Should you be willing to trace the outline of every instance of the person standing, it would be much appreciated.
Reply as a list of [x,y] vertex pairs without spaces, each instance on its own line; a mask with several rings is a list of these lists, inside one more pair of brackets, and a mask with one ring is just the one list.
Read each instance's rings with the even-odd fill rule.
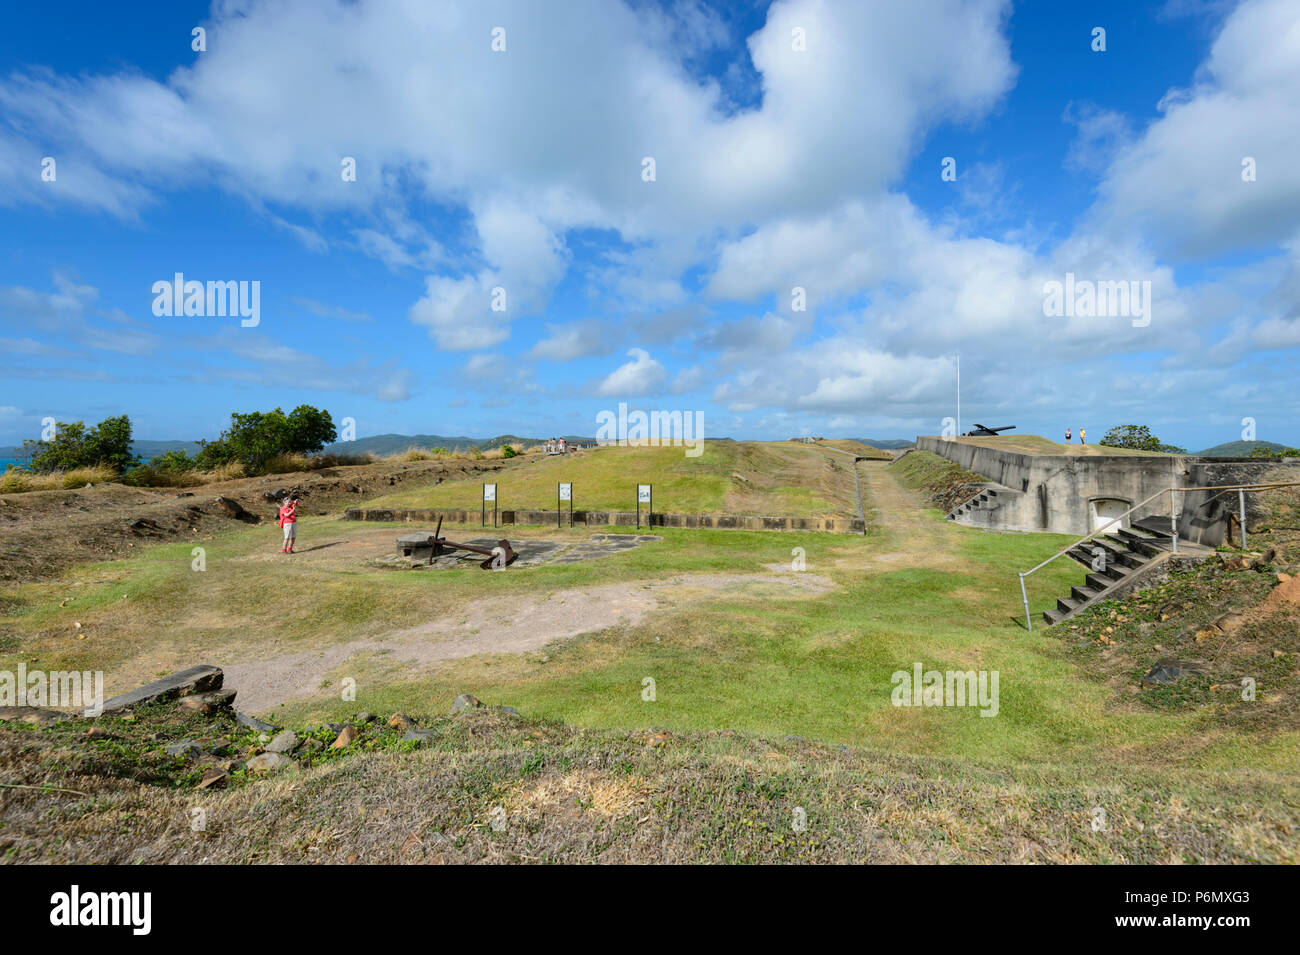
[[1081,445],[1086,444],[1086,431],[1082,426],[1079,433]]
[[1069,426],[1065,433],[1065,440],[1067,445],[1072,442],[1072,430]]
[[296,538],[297,508],[300,502],[297,498],[289,498],[280,506],[278,517],[278,523],[284,530],[284,540],[281,553],[292,554]]

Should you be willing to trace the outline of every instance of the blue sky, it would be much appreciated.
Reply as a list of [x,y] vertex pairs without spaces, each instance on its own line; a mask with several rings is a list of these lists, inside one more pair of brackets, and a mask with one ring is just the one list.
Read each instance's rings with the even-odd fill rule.
[[[940,0],[885,3],[520,2],[516,3],[280,2],[24,5],[8,10],[0,51],[0,446],[38,435],[42,418],[95,421],[125,411],[143,439],[213,437],[233,412],[310,403],[356,420],[357,433],[593,434],[600,409],[702,410],[708,435],[775,439],[802,434],[896,437],[939,432],[956,410],[955,355],[962,359],[962,419],[1057,436],[1069,425],[1098,439],[1109,425],[1146,422],[1165,440],[1195,448],[1240,438],[1248,417],[1261,438],[1300,445],[1295,412],[1300,305],[1300,5],[1293,2],[1042,3]],[[190,280],[260,282],[259,325],[228,317],[154,315],[152,286],[180,271]],[[1087,281],[1152,283],[1148,324],[1115,315],[1045,316],[1044,285],[1071,273]],[[356,182],[341,178],[344,157],[356,159]],[[206,30],[206,51],[191,49],[193,28]],[[940,177],[945,156],[955,160],[955,182]],[[1092,50],[1094,27],[1105,29],[1105,51]],[[493,289],[505,290],[506,310],[492,310]],[[493,28],[504,28],[505,50],[492,50]]]

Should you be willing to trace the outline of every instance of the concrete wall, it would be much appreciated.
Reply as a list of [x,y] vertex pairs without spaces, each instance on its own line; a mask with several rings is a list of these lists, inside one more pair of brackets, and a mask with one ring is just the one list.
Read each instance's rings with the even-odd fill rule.
[[[1124,501],[1126,509],[1171,486],[1187,487],[1260,481],[1264,473],[1279,467],[1277,461],[1213,460],[1181,455],[1139,456],[1034,455],[958,442],[936,437],[917,437],[917,448],[935,453],[993,481],[999,492],[994,506],[973,512],[971,522],[994,529],[1058,532],[1082,537],[1091,532],[1091,504],[1098,499]],[[1227,510],[1222,503],[1201,507],[1213,493],[1180,495],[1180,537],[1212,547],[1224,542]],[[1170,495],[1157,496],[1126,519],[1125,524],[1150,516],[1170,516]]]
[[[799,518],[740,515],[708,515],[641,512],[641,527],[703,528],[784,531],[807,531],[864,534],[866,526],[862,520],[843,518]],[[481,526],[481,511],[475,510],[348,508],[344,515],[344,520],[354,520],[435,524],[440,517],[445,523]],[[623,512],[574,510],[573,526],[635,526],[638,518],[635,511]],[[502,510],[497,513],[497,525],[556,525],[556,512],[552,510]],[[564,526],[569,526],[569,511],[563,511],[560,516]],[[492,514],[488,511],[488,528],[492,526]]]

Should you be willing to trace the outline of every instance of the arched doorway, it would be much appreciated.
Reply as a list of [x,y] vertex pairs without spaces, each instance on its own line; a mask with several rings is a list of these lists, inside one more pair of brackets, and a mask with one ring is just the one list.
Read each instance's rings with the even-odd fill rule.
[[[1089,501],[1090,521],[1090,531],[1095,532],[1118,518],[1131,508],[1131,502],[1121,499],[1100,498]],[[1107,529],[1107,533],[1116,533],[1120,528],[1128,525],[1128,517],[1112,525]]]

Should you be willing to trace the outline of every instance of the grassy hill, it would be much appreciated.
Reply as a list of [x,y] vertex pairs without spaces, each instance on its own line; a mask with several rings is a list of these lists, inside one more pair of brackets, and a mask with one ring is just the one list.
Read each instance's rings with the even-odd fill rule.
[[[574,510],[636,510],[636,484],[652,483],[654,509],[659,512],[754,514],[778,516],[855,516],[856,502],[850,458],[813,446],[784,442],[706,441],[701,456],[688,458],[681,447],[605,447],[566,456],[539,457],[514,466],[497,478],[500,509],[554,509],[558,482],[574,484]],[[369,507],[454,508],[478,509],[482,496],[480,478],[389,494],[366,502]]]

